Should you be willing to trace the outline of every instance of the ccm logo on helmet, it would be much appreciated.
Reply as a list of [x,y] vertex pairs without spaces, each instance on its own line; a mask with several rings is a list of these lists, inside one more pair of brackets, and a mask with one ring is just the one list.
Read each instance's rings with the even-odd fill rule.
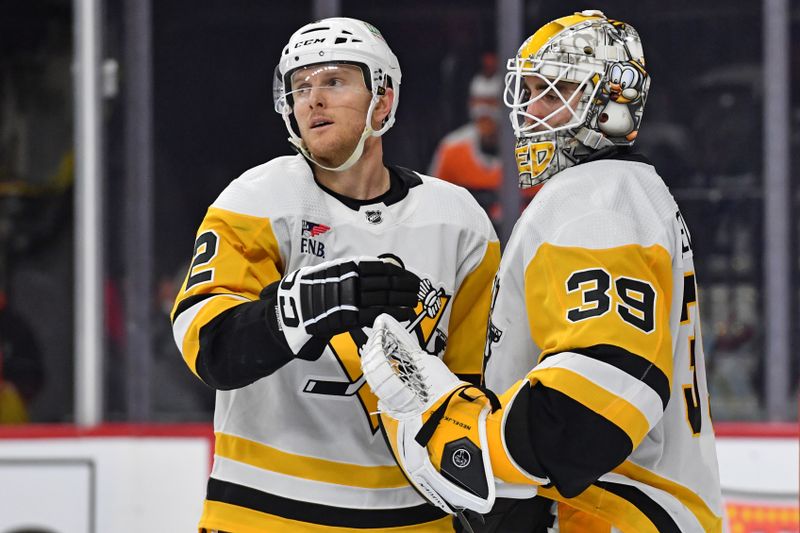
[[317,38],[315,39],[310,39],[305,41],[299,42],[295,44],[294,48],[299,48],[297,47],[305,46],[311,44],[321,43],[325,41],[325,38]]

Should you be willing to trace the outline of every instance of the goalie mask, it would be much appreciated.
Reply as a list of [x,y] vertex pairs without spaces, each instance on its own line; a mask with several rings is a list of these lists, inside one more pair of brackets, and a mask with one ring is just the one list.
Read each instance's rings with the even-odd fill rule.
[[541,183],[554,174],[580,162],[599,149],[616,146],[632,146],[639,128],[650,80],[645,68],[641,41],[633,26],[606,18],[601,12],[591,10],[561,18],[546,24],[524,42],[514,58],[508,61],[504,97],[516,138],[515,157],[518,165],[520,187],[530,187]]
[[[401,73],[398,61],[379,31],[373,26],[365,22],[348,18],[328,18],[305,25],[295,32],[282,52],[273,83],[273,98],[276,112],[281,113],[290,136],[288,140],[308,159],[317,165],[328,170],[341,171],[348,169],[361,157],[366,139],[383,135],[394,123],[399,97]],[[324,70],[346,65],[358,67],[363,74],[365,86],[372,95],[361,136],[354,150],[348,159],[338,167],[332,168],[321,165],[309,151],[301,137],[296,122],[292,116],[296,98],[292,85],[292,75],[299,70],[318,65]],[[391,110],[378,130],[373,129],[372,120],[374,109],[380,98],[385,94],[388,87],[394,90],[394,98]]]

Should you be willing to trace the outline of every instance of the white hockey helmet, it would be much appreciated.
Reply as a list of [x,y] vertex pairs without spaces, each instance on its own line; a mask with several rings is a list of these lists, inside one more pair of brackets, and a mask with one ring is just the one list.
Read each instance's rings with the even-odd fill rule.
[[[641,41],[635,29],[628,24],[607,18],[601,11],[588,10],[554,20],[541,28],[524,42],[514,58],[508,60],[504,97],[517,141],[515,152],[520,178],[520,188],[540,184],[554,174],[579,162],[599,149],[615,146],[630,146],[638,133],[650,80],[646,71]],[[545,116],[537,116],[530,112],[532,106],[543,99],[550,99],[552,111]],[[532,92],[529,84],[531,80],[538,89]]]
[[[370,24],[356,19],[336,17],[324,19],[303,26],[293,34],[284,48],[278,65],[275,70],[273,97],[276,111],[282,115],[290,136],[289,141],[308,159],[324,169],[342,171],[352,166],[361,157],[366,139],[371,136],[380,137],[394,124],[401,80],[401,72],[398,60],[378,30]],[[330,168],[320,164],[307,149],[292,121],[291,73],[298,69],[321,63],[344,63],[358,66],[362,70],[366,87],[372,95],[361,137],[354,151],[346,161],[337,167]],[[388,87],[394,90],[394,99],[390,112],[377,131],[372,128],[372,118],[375,106]]]

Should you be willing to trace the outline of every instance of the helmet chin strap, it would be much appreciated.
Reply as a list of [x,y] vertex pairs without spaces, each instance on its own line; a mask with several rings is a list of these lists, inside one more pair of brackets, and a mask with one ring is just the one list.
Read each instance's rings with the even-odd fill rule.
[[306,147],[302,139],[290,137],[288,140],[293,145],[310,161],[321,168],[329,171],[340,172],[347,170],[355,164],[360,158],[363,153],[364,145],[367,138],[371,136],[374,131],[371,127],[365,126],[357,145],[347,160],[337,167],[329,167],[318,162]]
[[344,171],[352,167],[362,156],[366,140],[372,136],[381,136],[384,130],[376,132],[371,126],[372,117],[375,106],[379,99],[378,95],[373,95],[365,120],[365,125],[358,142],[352,153],[341,165],[334,167],[329,167],[320,163],[310,152],[301,138],[294,134],[289,119],[288,113],[284,114],[284,119],[290,132],[289,142],[299,150],[303,154],[305,158],[321,168],[329,171],[338,172]]
[[606,136],[598,132],[585,127],[581,127],[573,137],[587,147],[593,150],[597,150],[611,146],[615,146],[613,142],[609,140]]

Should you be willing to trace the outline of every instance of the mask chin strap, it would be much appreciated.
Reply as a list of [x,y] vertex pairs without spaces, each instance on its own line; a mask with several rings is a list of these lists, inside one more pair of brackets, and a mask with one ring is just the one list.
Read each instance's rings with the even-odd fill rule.
[[375,106],[379,100],[379,96],[374,94],[370,103],[365,121],[365,126],[362,132],[359,140],[354,150],[348,158],[340,165],[336,167],[329,167],[322,164],[316,160],[306,147],[302,139],[294,133],[289,117],[289,112],[283,114],[284,121],[290,134],[288,141],[300,151],[304,157],[319,167],[329,171],[340,172],[347,170],[351,167],[359,160],[363,153],[365,143],[368,138],[372,136],[379,137],[389,128],[385,126],[376,132],[371,126],[372,118]]
[[598,132],[585,127],[581,127],[574,136],[574,138],[590,149],[597,150],[615,145],[606,136]]

